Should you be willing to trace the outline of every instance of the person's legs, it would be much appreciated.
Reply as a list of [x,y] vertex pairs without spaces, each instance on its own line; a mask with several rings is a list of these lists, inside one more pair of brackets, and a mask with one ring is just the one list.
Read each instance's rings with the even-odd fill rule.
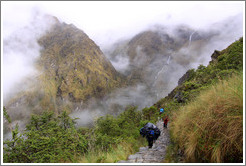
[[152,148],[153,144],[153,139],[151,139],[149,143],[149,148]]
[[167,123],[166,121],[165,126],[167,128],[168,121]]
[[146,136],[147,139],[149,148],[152,148],[153,144],[153,138],[147,137]]

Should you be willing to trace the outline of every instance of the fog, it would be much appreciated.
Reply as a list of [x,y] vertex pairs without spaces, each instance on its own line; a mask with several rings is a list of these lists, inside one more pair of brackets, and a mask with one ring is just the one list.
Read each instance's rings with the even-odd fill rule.
[[[163,55],[155,55],[156,59],[145,68],[146,73],[144,78],[144,82],[125,88],[116,89],[113,93],[109,94],[102,100],[92,99],[85,110],[82,104],[76,107],[71,116],[80,118],[77,125],[81,126],[89,124],[97,117],[107,113],[116,114],[124,109],[128,105],[137,105],[139,109],[150,106],[161,98],[166,96],[177,84],[178,79],[190,68],[196,68],[199,64],[207,65],[214,50],[222,50],[243,35],[243,22],[244,2],[207,2],[203,1],[199,2],[186,2],[176,1],[172,2],[158,1],[151,2],[149,1],[140,2],[120,1],[116,2],[80,1],[75,1],[71,2],[67,1],[25,2],[6,2],[1,2],[2,38],[2,79],[3,90],[2,93],[4,103],[17,92],[29,88],[28,83],[23,85],[23,81],[27,78],[35,79],[35,76],[39,74],[35,67],[35,61],[40,55],[40,47],[37,42],[38,38],[45,33],[52,23],[50,20],[43,21],[46,14],[56,16],[59,20],[68,24],[73,24],[85,32],[103,51],[117,71],[125,75],[131,71],[130,61],[126,51],[120,51],[117,55],[113,57],[110,52],[118,46],[117,43],[121,42],[125,43],[122,47],[127,47],[128,41],[137,34],[146,30],[156,30],[161,27],[170,37],[177,38],[177,32],[173,29],[180,25],[184,25],[190,28],[189,34],[186,40],[186,47],[183,47],[177,51],[170,50]],[[134,60],[135,67],[138,67],[145,63],[148,57],[142,50],[141,45],[137,49],[137,55]],[[192,41],[198,36],[202,34],[210,35],[207,40],[207,43],[202,46]]]
[[244,2],[193,2],[187,1],[181,2],[177,1],[171,2],[159,1],[152,2],[148,1],[142,2],[129,2],[125,1],[111,2],[76,2],[64,1],[58,2],[51,1],[47,2],[2,2],[2,13],[4,37],[17,29],[27,24],[29,24],[33,14],[37,12],[41,12],[56,16],[59,19],[69,24],[71,23],[83,30],[101,47],[104,45],[110,45],[120,38],[127,38],[132,36],[152,24],[163,23],[171,25],[182,23],[190,25],[193,28],[206,28],[207,26],[222,20],[226,18],[243,12]]
[[2,67],[3,85],[3,93],[4,101],[10,97],[17,92],[22,90],[26,88],[27,84],[23,84],[24,79],[28,78],[33,77],[38,74],[35,66],[35,62],[40,55],[40,50],[41,48],[37,42],[37,39],[41,37],[50,27],[53,23],[52,19],[51,19],[46,15],[37,11],[32,13],[32,18],[29,23],[22,27],[19,27],[9,34],[14,27],[4,26],[6,24],[3,24],[3,39],[2,37],[3,49],[2,55],[3,63]]

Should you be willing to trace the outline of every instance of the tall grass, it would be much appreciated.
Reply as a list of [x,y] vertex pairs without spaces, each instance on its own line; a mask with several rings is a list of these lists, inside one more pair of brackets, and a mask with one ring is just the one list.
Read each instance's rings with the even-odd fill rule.
[[201,95],[194,101],[185,106],[180,108],[180,110],[173,114],[173,120],[171,126],[172,136],[174,140],[184,152],[186,162],[243,162],[243,73],[233,75],[233,76],[227,80],[221,81],[207,90],[201,93]]
[[113,163],[117,162],[121,160],[127,160],[127,157],[132,154],[136,153],[141,146],[146,146],[147,144],[145,139],[143,138],[141,138],[133,144],[128,142],[123,142],[113,147],[112,150],[108,151],[97,149],[95,148],[93,149],[88,153],[78,159],[79,161],[79,163]]

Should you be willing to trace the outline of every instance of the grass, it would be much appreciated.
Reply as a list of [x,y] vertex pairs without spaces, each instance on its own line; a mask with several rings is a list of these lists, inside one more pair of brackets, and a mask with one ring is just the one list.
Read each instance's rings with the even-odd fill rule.
[[92,150],[88,153],[78,159],[78,162],[81,163],[115,163],[121,160],[127,160],[127,157],[132,154],[136,153],[138,151],[139,147],[146,146],[147,144],[144,138],[142,138],[139,140],[134,144],[127,142],[123,142],[113,147],[112,150],[107,152],[102,150],[94,149]]
[[171,126],[173,140],[175,141],[184,152],[185,160],[187,162],[242,162],[243,158],[243,73],[233,75],[230,79],[222,81],[203,92],[197,99],[183,107],[180,108],[180,110],[173,114],[173,120]]

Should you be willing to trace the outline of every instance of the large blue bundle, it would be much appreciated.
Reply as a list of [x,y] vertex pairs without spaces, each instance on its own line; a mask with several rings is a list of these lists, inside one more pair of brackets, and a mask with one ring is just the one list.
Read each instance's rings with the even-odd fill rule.
[[152,129],[154,132],[154,139],[157,139],[159,137],[160,133],[160,131],[157,127],[157,126],[152,123],[148,122],[145,126],[140,129],[140,133],[143,137],[148,136],[146,137],[150,136],[149,133],[151,133]]
[[149,129],[154,129],[158,127],[152,123],[148,122],[144,127],[144,128]]

